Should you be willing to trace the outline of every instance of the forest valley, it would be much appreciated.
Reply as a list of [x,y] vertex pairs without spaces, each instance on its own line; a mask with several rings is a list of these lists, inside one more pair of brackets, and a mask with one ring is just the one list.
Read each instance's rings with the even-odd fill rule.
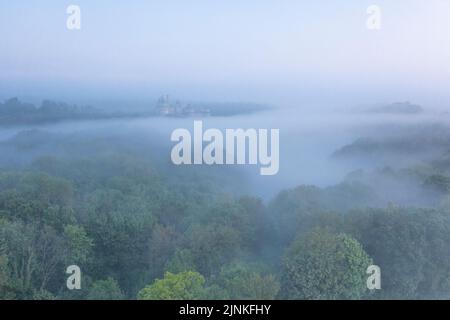
[[[338,151],[334,156],[341,162],[345,157],[362,156],[370,149],[370,159],[376,158],[378,152],[406,150],[411,146],[416,152],[422,146],[420,137],[438,148],[431,158],[418,159],[414,165],[352,171],[340,184],[322,188],[304,185],[281,191],[267,202],[250,194],[257,186],[247,185],[241,172],[225,166],[175,166],[164,156],[171,153],[157,141],[136,133],[89,134],[85,133],[56,134],[41,130],[23,131],[0,143],[0,295],[3,299],[320,299],[450,298],[450,167],[449,146],[441,144],[449,134],[448,128],[433,128],[413,136],[409,128],[404,139],[376,141],[361,140]],[[380,266],[382,289],[371,291],[366,288],[367,267],[373,264]],[[71,265],[79,265],[82,275],[81,290],[68,290],[66,268]]]

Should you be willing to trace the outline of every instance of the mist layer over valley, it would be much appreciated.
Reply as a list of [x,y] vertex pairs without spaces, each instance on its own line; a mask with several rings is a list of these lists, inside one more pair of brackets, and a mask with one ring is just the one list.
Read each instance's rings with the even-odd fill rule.
[[[449,2],[440,0],[348,1],[155,1],[112,2],[79,0],[73,5],[44,0],[29,3],[0,1],[0,251],[0,299],[73,300],[138,300],[407,299],[449,299],[450,293],[450,79]],[[228,130],[244,138],[234,144],[214,148],[214,158],[226,155],[226,164],[208,165],[213,155],[201,151],[228,139]],[[185,141],[188,146],[173,157],[175,148]]]
[[[157,116],[69,121],[5,127],[0,130],[1,197],[0,207],[5,218],[2,229],[4,236],[27,227],[29,219],[43,219],[48,226],[43,241],[51,240],[62,245],[53,249],[56,266],[76,255],[92,279],[87,289],[75,295],[61,288],[59,271],[41,280],[45,289],[36,290],[34,282],[24,283],[20,275],[15,276],[17,298],[51,296],[65,299],[105,297],[102,290],[112,290],[115,295],[109,298],[158,297],[142,288],[156,277],[186,277],[190,271],[207,281],[200,290],[212,298],[308,298],[311,293],[295,290],[290,285],[288,263],[295,245],[305,243],[345,233],[361,242],[368,258],[376,261],[386,270],[385,291],[374,295],[357,286],[346,289],[336,287],[321,293],[330,298],[334,295],[345,298],[442,297],[448,289],[427,282],[427,268],[414,276],[414,286],[397,287],[399,265],[386,255],[386,247],[408,239],[394,230],[385,235],[395,237],[380,240],[377,228],[406,228],[417,219],[438,215],[444,222],[437,222],[440,228],[450,228],[450,218],[447,214],[450,188],[450,128],[448,116],[440,112],[381,112],[341,110],[315,112],[288,108],[274,108],[250,114],[201,118],[205,128],[280,128],[280,170],[276,176],[260,176],[257,167],[250,165],[173,165],[169,156],[174,143],[170,139],[171,132],[178,128],[192,130],[194,118]],[[428,220],[415,237],[423,235],[424,255],[440,253],[427,252],[431,236],[443,237]],[[82,253],[62,244],[73,236],[84,238]],[[240,281],[255,281],[253,290],[240,288]],[[396,248],[402,252],[409,249],[414,256],[417,248]],[[382,225],[376,226],[369,219],[382,219]],[[414,263],[420,265],[429,259],[420,257]],[[31,237],[38,230],[22,230]],[[449,242],[443,246],[432,250],[447,250]],[[39,280],[42,274],[36,269],[33,273]],[[128,240],[114,240],[120,234]],[[365,269],[364,262],[361,266],[361,280]],[[33,204],[29,209],[21,208],[27,203]],[[340,239],[330,239],[331,243],[339,243]],[[391,226],[392,218],[400,220]],[[374,246],[374,236],[380,244]],[[133,246],[131,251],[123,246]]]
[[[205,129],[216,128],[224,131],[228,128],[280,128],[280,170],[277,175],[260,177],[256,166],[249,165],[201,166],[201,170],[219,171],[226,175],[231,173],[241,177],[239,193],[257,196],[269,200],[283,189],[295,187],[299,185],[315,185],[319,187],[329,187],[340,183],[355,171],[370,173],[387,167],[398,170],[425,164],[446,154],[449,149],[449,130],[450,116],[436,111],[417,114],[392,114],[386,113],[356,112],[352,110],[314,111],[307,108],[275,108],[268,110],[242,115],[200,118],[191,117],[183,118],[175,118],[155,116],[97,120],[66,120],[50,123],[31,125],[10,126],[0,129],[1,144],[3,149],[1,160],[2,166],[28,166],[40,157],[52,156],[56,157],[73,158],[81,157],[88,158],[93,155],[117,148],[125,148],[146,159],[154,161],[170,170],[176,171],[191,170],[185,166],[177,166],[170,163],[170,152],[175,143],[170,140],[171,133],[178,128],[185,128],[192,131],[194,120],[202,120]],[[104,151],[96,147],[95,140],[108,150]]]

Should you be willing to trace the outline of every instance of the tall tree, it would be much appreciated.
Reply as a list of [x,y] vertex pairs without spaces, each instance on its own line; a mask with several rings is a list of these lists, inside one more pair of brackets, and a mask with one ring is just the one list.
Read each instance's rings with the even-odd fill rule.
[[294,299],[360,299],[366,291],[367,267],[372,264],[372,261],[363,249],[359,242],[346,234],[334,234],[321,230],[315,230],[301,237],[292,244],[288,251],[284,260],[284,269],[283,290],[285,298]]
[[193,300],[205,298],[205,290],[204,286],[205,280],[201,274],[193,271],[181,272],[183,273],[173,274],[167,271],[163,279],[158,279],[152,284],[142,289],[138,294],[138,299],[145,300]]

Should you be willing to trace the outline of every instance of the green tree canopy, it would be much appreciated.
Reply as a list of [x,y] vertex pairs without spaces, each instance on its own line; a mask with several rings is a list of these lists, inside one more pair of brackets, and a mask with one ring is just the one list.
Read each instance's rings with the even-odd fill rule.
[[297,239],[290,247],[284,260],[284,273],[283,290],[286,297],[293,299],[358,299],[364,295],[366,288],[366,268],[373,263],[358,241],[345,234],[336,235],[322,230],[315,230]]
[[194,300],[204,298],[205,288],[204,289],[205,278],[200,274],[193,271],[188,271],[175,274],[168,272],[165,273],[164,279],[158,279],[152,284],[142,289],[138,294],[138,299],[143,300]]
[[87,300],[120,300],[124,299],[124,295],[119,285],[115,279],[109,277],[108,279],[95,281],[92,285],[87,296]]
[[280,288],[280,285],[276,278],[271,274],[265,275],[258,271],[258,266],[242,264],[243,263],[236,263],[222,268],[218,281],[218,285],[224,289],[228,295],[228,299],[239,300],[247,300],[251,299],[262,300],[270,300],[275,299]]

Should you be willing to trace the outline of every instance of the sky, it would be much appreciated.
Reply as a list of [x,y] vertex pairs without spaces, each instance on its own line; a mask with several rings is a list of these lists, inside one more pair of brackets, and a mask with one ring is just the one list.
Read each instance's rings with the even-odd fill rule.
[[[0,1],[0,97],[19,96],[78,99],[109,98],[133,99],[153,97],[163,93],[169,93],[182,99],[232,101],[239,100],[287,104],[308,101],[323,100],[328,103],[340,99],[346,103],[375,102],[390,100],[410,100],[444,104],[450,101],[450,0],[347,0],[343,1],[259,0],[169,0],[161,1],[53,0]],[[366,27],[367,7],[375,4],[381,8],[381,30],[370,30]],[[73,4],[81,8],[81,30],[67,30],[67,7]]]

